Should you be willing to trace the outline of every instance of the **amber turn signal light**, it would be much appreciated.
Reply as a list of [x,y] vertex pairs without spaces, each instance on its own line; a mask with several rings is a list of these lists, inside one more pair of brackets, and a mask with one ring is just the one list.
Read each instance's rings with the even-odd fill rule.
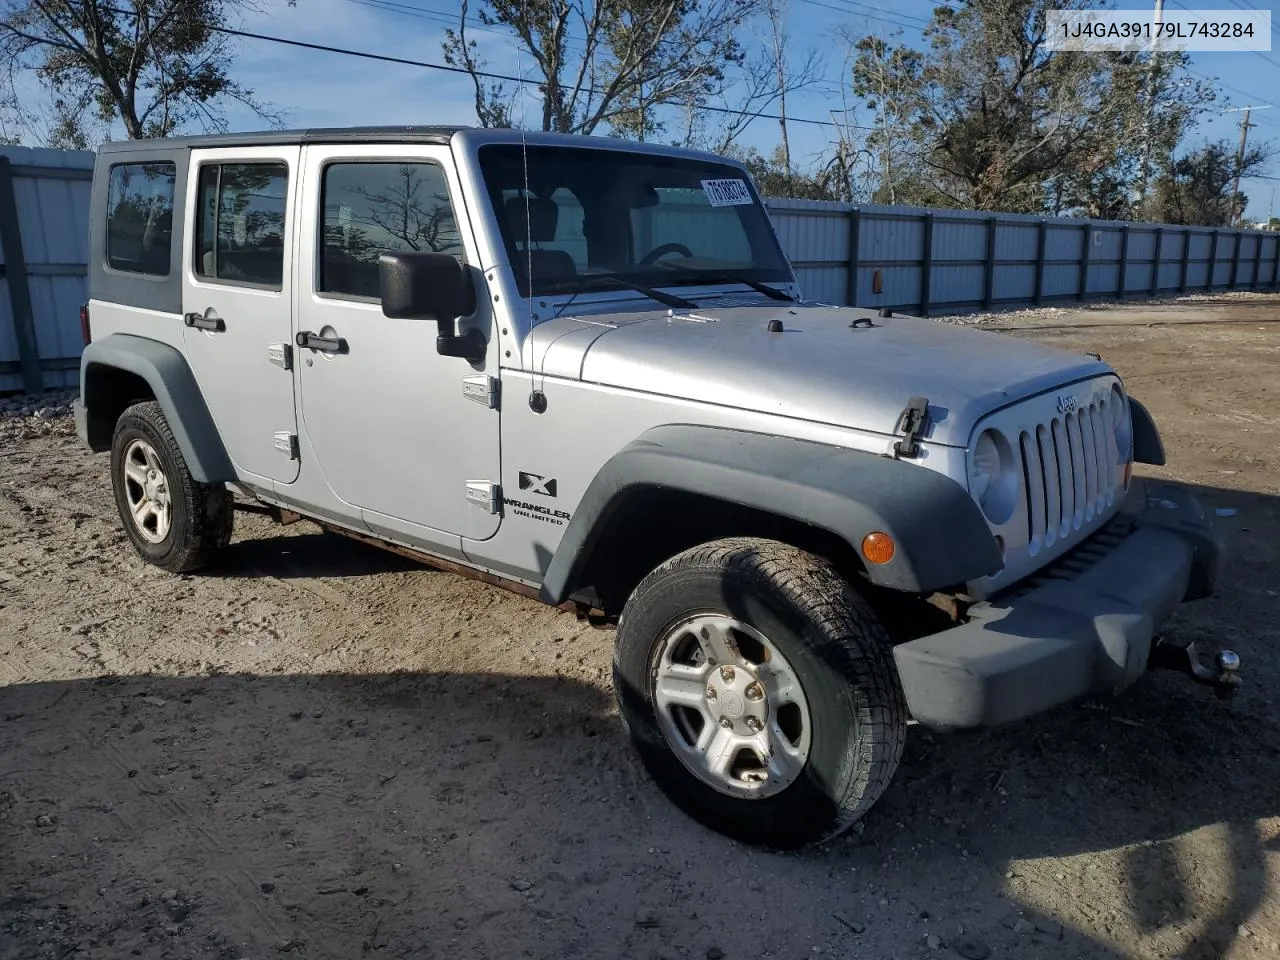
[[861,547],[863,556],[870,562],[879,565],[885,564],[893,559],[895,552],[895,544],[892,538],[888,534],[876,531],[869,534],[863,539]]

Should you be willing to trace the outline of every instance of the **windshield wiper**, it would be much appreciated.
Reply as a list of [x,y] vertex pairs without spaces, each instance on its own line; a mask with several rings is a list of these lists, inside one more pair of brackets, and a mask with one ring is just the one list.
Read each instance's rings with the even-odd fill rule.
[[607,286],[632,290],[669,307],[687,309],[694,309],[697,305],[693,302],[675,295],[666,293],[638,283],[615,276],[607,275],[597,275],[554,281],[541,287],[543,293],[562,292],[572,290],[580,292],[592,287]]
[[703,274],[686,276],[677,281],[673,285],[740,283],[753,289],[776,301],[794,302],[795,298],[780,289],[753,280],[722,274]]

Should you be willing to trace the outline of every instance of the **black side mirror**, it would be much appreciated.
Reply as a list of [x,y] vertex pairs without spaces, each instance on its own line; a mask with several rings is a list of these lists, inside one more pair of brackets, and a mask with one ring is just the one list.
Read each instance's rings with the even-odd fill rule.
[[476,310],[474,283],[467,267],[449,254],[429,252],[408,252],[381,255],[379,264],[382,311],[388,318],[434,320],[438,323],[437,349],[440,354],[478,361],[484,357],[487,345],[484,337],[478,330],[470,329],[463,335],[454,334],[454,323],[458,318],[472,313]]

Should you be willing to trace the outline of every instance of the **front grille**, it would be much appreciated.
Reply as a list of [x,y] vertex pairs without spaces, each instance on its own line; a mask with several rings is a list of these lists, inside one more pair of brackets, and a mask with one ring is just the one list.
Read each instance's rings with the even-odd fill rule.
[[1123,481],[1113,422],[1115,404],[1121,402],[1117,394],[1108,392],[1072,412],[1054,416],[1048,421],[1020,431],[1018,446],[1023,468],[1024,507],[1029,535],[1028,545],[1032,556],[1087,525],[1113,503]]
[[[993,412],[973,426],[974,444],[984,432],[991,431],[1010,479],[996,487],[985,509],[991,533],[999,538],[1004,550],[1004,567],[998,572],[967,584],[968,592],[977,599],[989,596],[1036,572],[1094,533],[1112,517],[1123,494],[1124,470],[1118,447],[1117,428],[1128,420],[1127,404],[1119,380],[1113,375],[1104,375],[1046,391]],[[975,462],[970,450],[970,470]]]
[[1038,588],[1056,580],[1075,580],[1120,546],[1135,530],[1132,519],[1124,515],[1117,515],[1097,531],[1057,559],[1047,564],[1006,591],[998,595],[999,600],[1014,600]]

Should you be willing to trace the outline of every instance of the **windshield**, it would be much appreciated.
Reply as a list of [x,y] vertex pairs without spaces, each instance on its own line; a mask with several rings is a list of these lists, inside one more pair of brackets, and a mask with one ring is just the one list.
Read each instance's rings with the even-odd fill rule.
[[762,205],[739,168],[696,160],[601,149],[503,144],[483,146],[478,161],[522,295],[577,293],[636,285],[649,288],[742,281],[788,283],[792,278]]

